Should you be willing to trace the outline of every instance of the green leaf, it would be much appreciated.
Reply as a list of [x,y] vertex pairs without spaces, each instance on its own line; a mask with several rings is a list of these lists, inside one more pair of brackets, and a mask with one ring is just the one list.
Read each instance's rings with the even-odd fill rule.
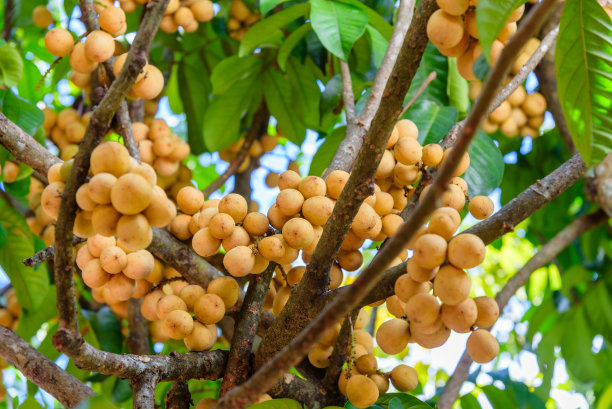
[[201,57],[196,52],[183,57],[179,63],[178,74],[178,89],[187,120],[187,133],[188,141],[191,147],[191,152],[195,154],[199,154],[205,151],[206,147],[204,143],[204,127],[203,118],[208,105],[208,96],[211,90],[211,86],[209,80],[209,72],[206,65]]
[[297,58],[293,57],[289,59],[286,70],[290,85],[291,85],[295,111],[305,126],[311,129],[318,129],[319,125],[319,104],[321,92],[317,83],[317,79],[312,70],[306,64],[302,64]]
[[470,196],[487,195],[491,193],[501,182],[504,170],[504,163],[502,154],[497,146],[486,133],[479,129],[476,135],[468,150],[470,158],[470,165],[464,176],[464,178],[468,185],[468,193]]
[[116,409],[117,407],[110,400],[110,399],[105,396],[101,395],[96,395],[81,403],[75,409]]
[[294,110],[295,101],[291,91],[290,83],[282,74],[274,70],[270,69],[264,72],[263,80],[265,100],[271,115],[275,117],[282,132],[289,140],[299,146],[304,140],[306,128]]
[[116,353],[121,353],[123,342],[120,323],[114,313],[107,307],[102,307],[90,320],[91,324],[100,344],[100,348],[105,351]]
[[258,85],[258,77],[251,76],[237,83],[226,92],[213,97],[204,115],[203,122],[204,139],[207,149],[211,151],[217,151],[226,147],[239,139],[239,135],[241,120],[246,113]]
[[287,1],[288,0],[260,0],[259,5],[260,10],[262,15],[265,16],[270,11],[280,4],[281,4]]
[[280,68],[284,71],[286,66],[287,59],[297,44],[312,30],[312,26],[310,22],[307,22],[294,31],[288,36],[280,47],[278,51],[277,60]]
[[218,95],[226,92],[238,82],[243,80],[248,77],[259,74],[263,64],[262,59],[252,55],[243,58],[236,56],[232,56],[218,63],[213,70],[210,80],[212,84],[213,95]]
[[389,401],[388,408],[389,409],[404,409],[404,407],[401,401],[396,397]]
[[490,53],[492,44],[499,35],[506,24],[511,13],[527,1],[525,0],[483,0],[478,2],[476,9],[476,21],[478,34],[483,53],[486,57],[487,61],[490,61]]
[[310,15],[312,26],[319,39],[326,49],[336,56],[346,62],[355,41],[363,35],[369,18],[367,13],[357,7],[331,0],[311,0],[312,8]]
[[36,399],[32,397],[28,397],[23,403],[19,405],[18,409],[41,409],[44,407],[40,405]]
[[610,114],[610,102],[612,98],[612,21],[603,9],[595,0],[567,0],[564,5],[560,25],[555,55],[555,62],[559,99],[574,143],[588,165],[597,163],[612,150],[612,118]]
[[9,90],[4,93],[1,104],[1,109],[5,116],[19,126],[22,130],[30,135],[34,135],[38,129],[42,124],[44,119],[44,115],[40,109],[34,104],[20,97]]
[[324,141],[318,149],[313,158],[310,166],[309,175],[321,176],[323,172],[329,165],[342,140],[344,139],[346,131],[346,126],[342,126],[333,130],[333,132],[327,136],[326,136]]
[[584,307],[589,324],[596,332],[604,336],[608,341],[612,341],[612,307],[611,292],[606,283],[601,281],[596,284],[584,295],[583,302]]
[[431,406],[415,397],[406,393],[387,393],[382,395],[381,395],[376,403],[379,405],[390,405],[391,401],[395,400],[399,400],[405,409],[432,409]]
[[434,102],[427,100],[420,100],[413,105],[407,112],[406,117],[411,120],[417,125],[419,132],[418,140],[423,146],[430,143],[439,143],[456,122],[458,113],[455,107],[441,106]]
[[379,67],[381,64],[385,54],[388,47],[389,42],[378,31],[368,24],[366,28],[370,42],[372,51],[373,62],[376,67]]
[[24,265],[22,260],[34,254],[34,246],[29,229],[22,215],[16,210],[8,206],[4,201],[0,201],[0,220],[6,229],[7,239],[6,243],[0,250],[0,265],[8,277],[16,293],[20,305],[25,309],[35,311],[41,304],[49,289],[49,281],[46,269],[42,268],[35,269]]
[[433,44],[428,43],[416,74],[412,82],[404,102],[405,103],[411,100],[427,77],[432,72],[436,72],[436,79],[428,85],[424,91],[417,100],[417,102],[424,99],[429,99],[443,106],[449,105],[449,99],[447,93],[447,88],[448,66],[447,57],[443,56]]
[[171,109],[173,113],[178,114],[184,112],[182,101],[180,95],[179,75],[178,71],[180,66],[174,63],[166,89],[166,94],[168,98],[168,102]]
[[501,409],[516,408],[517,406],[513,396],[509,390],[502,390],[492,385],[487,385],[482,387],[482,389],[490,403],[493,409]]
[[369,24],[374,28],[388,41],[389,41],[393,32],[393,26],[375,10],[371,8],[357,0],[338,0],[344,2],[359,8],[363,10],[367,14],[369,18]]
[[481,409],[481,405],[480,404],[475,396],[471,394],[466,394],[468,395],[463,395],[460,399],[460,405],[461,409]]
[[458,73],[456,58],[448,58],[448,70],[447,93],[449,100],[449,104],[457,109],[460,117],[464,117],[469,108],[470,101],[468,95],[468,82]]
[[[23,62],[21,56],[14,46],[8,43],[6,43],[0,47],[0,83],[8,87],[17,86],[23,75]],[[34,86],[31,83],[30,86]]]
[[7,238],[7,235],[6,230],[2,224],[0,222],[0,248],[4,246],[6,242]]
[[594,379],[598,378],[600,372],[600,368],[596,358],[591,350],[594,334],[587,321],[585,308],[580,307],[569,312],[565,319],[572,324],[567,326],[561,341],[561,351],[564,358],[569,373],[584,382],[590,382]]
[[18,83],[18,92],[20,96],[30,101],[41,101],[46,93],[46,88],[43,84],[40,89],[36,90],[36,86],[42,77],[42,76],[40,71],[33,61],[25,59],[24,62],[24,67],[22,80]]
[[[19,317],[19,324],[16,331],[19,336],[27,340],[31,339],[41,327],[43,323],[47,322],[57,316],[56,300],[57,301],[55,286],[51,285],[38,308],[34,311],[24,309]],[[46,264],[41,264],[37,268],[47,274],[47,268]]]
[[294,400],[290,399],[272,399],[253,405],[248,408],[253,409],[302,409],[302,405],[298,402]]
[[276,37],[280,33],[279,29],[300,17],[306,16],[310,7],[310,3],[306,2],[293,5],[260,21],[251,27],[249,29],[242,40],[240,44],[238,55],[242,57],[248,54],[258,47],[264,45]]

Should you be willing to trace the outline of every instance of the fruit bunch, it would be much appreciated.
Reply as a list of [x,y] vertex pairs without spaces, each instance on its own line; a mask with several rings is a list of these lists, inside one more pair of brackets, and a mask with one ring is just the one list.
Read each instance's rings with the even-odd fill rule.
[[173,33],[177,32],[179,27],[183,28],[184,32],[189,33],[197,31],[200,22],[209,22],[214,16],[213,2],[207,0],[170,0],[159,28],[166,33]]
[[18,302],[15,291],[11,288],[6,295],[6,307],[0,307],[0,325],[9,328],[13,330],[17,330],[18,320],[21,312],[21,308]]
[[48,247],[55,243],[55,231],[54,220],[46,214],[41,205],[41,199],[44,186],[39,180],[31,176],[30,181],[29,192],[27,196],[30,213],[26,218],[26,220],[31,231],[42,239]]
[[78,150],[78,145],[82,140],[85,134],[91,115],[87,113],[82,116],[73,108],[68,108],[64,109],[58,113],[51,107],[45,107],[43,110],[44,115],[43,128],[47,137],[57,146],[60,151],[60,158],[65,161],[73,158]]
[[231,38],[238,41],[242,40],[248,29],[260,19],[259,13],[252,13],[250,9],[240,0],[232,0],[229,11],[229,18],[227,22],[227,29]]
[[[436,0],[440,9],[434,12],[427,23],[427,36],[442,54],[448,57],[457,57],[457,67],[461,76],[467,80],[473,81],[477,79],[473,71],[473,64],[482,53],[482,49],[478,40],[479,36],[476,25],[476,10],[477,0]],[[498,37],[491,46],[491,64],[495,63],[508,39],[517,31],[517,22],[522,16],[524,12],[524,5],[520,5],[511,15]]]

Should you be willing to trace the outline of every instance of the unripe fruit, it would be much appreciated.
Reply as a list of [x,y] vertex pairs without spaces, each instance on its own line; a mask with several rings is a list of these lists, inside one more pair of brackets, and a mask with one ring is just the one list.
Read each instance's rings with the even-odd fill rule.
[[198,231],[192,238],[192,246],[194,250],[199,255],[203,257],[208,257],[213,255],[217,253],[221,244],[221,241],[212,236],[208,228],[203,228]]
[[118,245],[119,245],[130,251],[136,251],[148,247],[152,240],[153,235],[152,230],[145,216],[141,214],[135,215],[122,215],[117,224],[117,231]]
[[129,153],[125,147],[119,143],[114,141],[107,141],[102,143],[93,150],[91,157],[91,170],[94,175],[104,172],[109,173],[118,177],[128,172],[131,164]]
[[330,197],[334,199],[338,199],[341,193],[349,178],[349,173],[345,171],[341,170],[335,170],[330,173],[325,180],[327,188],[327,192]]
[[125,301],[130,298],[135,291],[136,287],[135,281],[129,278],[122,274],[115,274],[117,275],[112,275],[106,286],[109,290],[115,299],[119,301]]
[[482,240],[476,235],[465,233],[455,237],[448,243],[448,258],[450,263],[459,268],[467,269],[475,267],[481,264],[485,257],[486,253],[486,248]]
[[376,358],[370,354],[366,354],[357,359],[355,363],[358,371],[362,374],[369,375],[376,373],[378,366]]
[[307,220],[300,218],[292,218],[284,224],[282,231],[283,239],[292,247],[296,249],[303,249],[309,246],[312,242],[314,238],[314,231],[312,225]]
[[471,287],[471,281],[466,272],[451,265],[445,265],[437,272],[434,282],[434,292],[439,299],[445,304],[452,305],[456,305],[468,297]]
[[121,8],[117,7],[106,7],[99,15],[98,19],[99,21],[100,28],[114,36],[120,35],[125,32],[126,24],[126,19],[125,12]]
[[164,320],[167,315],[172,311],[177,310],[187,311],[187,306],[183,300],[179,297],[175,295],[171,294],[169,295],[165,295],[158,300],[157,305],[157,314],[160,320]]
[[254,266],[255,262],[255,256],[250,248],[245,246],[237,246],[228,251],[223,258],[223,265],[230,274],[235,277],[243,277],[250,273]]
[[223,300],[218,296],[216,294],[208,293],[197,300],[194,306],[194,314],[199,321],[205,324],[214,324],[220,321],[225,314],[225,306]]
[[422,157],[422,147],[416,139],[408,137],[400,138],[395,146],[393,151],[395,159],[399,162],[405,165],[414,165],[420,161]]
[[[190,334],[185,337],[184,340],[186,347],[191,351],[202,351],[210,349],[214,345],[216,338],[207,326],[197,321],[193,321],[193,328]],[[202,402],[210,399],[202,399],[197,405],[196,409],[207,408],[211,408],[216,402],[216,400],[212,399],[211,406],[206,406],[202,404]]]
[[149,64],[144,67],[144,74],[143,78],[135,83],[131,91],[140,98],[147,99],[153,99],[157,97],[163,89],[164,83],[164,77],[160,70],[154,66]]
[[407,263],[407,272],[409,277],[413,280],[418,283],[424,283],[429,281],[433,279],[436,275],[439,269],[438,267],[431,269],[427,269],[420,266],[415,262],[413,258],[410,258]]
[[486,363],[491,361],[499,354],[499,345],[496,339],[486,330],[482,329],[478,329],[471,334],[467,341],[466,348],[471,358],[478,363]]
[[333,212],[334,204],[332,200],[324,196],[314,196],[304,200],[301,210],[304,218],[314,225],[324,226],[327,221]]
[[95,258],[87,262],[82,270],[82,278],[84,282],[88,287],[93,288],[99,288],[103,286],[107,283],[110,278],[110,276],[107,272],[102,269],[101,264],[99,259]]
[[431,16],[427,24],[427,33],[428,37],[433,44],[439,47],[446,48],[451,48],[457,45],[463,36],[464,32],[464,26],[461,17],[448,14],[442,10],[436,10]]
[[499,307],[496,301],[490,297],[484,296],[473,298],[477,308],[477,317],[474,325],[478,327],[485,328],[493,326],[497,320],[499,316]]
[[354,406],[358,408],[366,408],[374,404],[378,400],[379,392],[375,382],[363,375],[354,375],[347,381],[346,387],[347,397]]
[[494,207],[492,200],[486,196],[475,196],[470,199],[468,206],[469,211],[475,218],[480,220],[484,219],[488,217],[493,213]]
[[333,348],[329,346],[319,344],[309,351],[308,356],[309,361],[314,367],[319,368],[327,368],[330,363],[329,359],[333,350]]
[[436,297],[428,293],[417,293],[406,302],[406,314],[409,320],[418,324],[429,324],[435,322],[439,315],[440,309],[440,304]]
[[64,57],[68,55],[72,52],[74,45],[74,41],[71,33],[67,30],[59,27],[55,27],[47,32],[44,38],[45,44],[45,48],[53,55],[57,57]]
[[193,331],[194,323],[193,319],[188,312],[180,310],[174,310],[167,314],[163,321],[163,328],[165,333],[172,339],[183,339]]
[[432,269],[442,264],[446,260],[447,245],[446,241],[441,236],[434,234],[428,234],[423,235],[416,240],[414,244],[413,257],[415,262],[420,266],[424,268]]
[[204,196],[201,191],[191,186],[186,186],[179,190],[178,194],[176,198],[177,203],[180,210],[187,214],[191,215],[197,212],[201,208],[204,203]]
[[256,236],[260,236],[264,235],[267,231],[269,227],[269,222],[267,217],[261,213],[256,212],[252,212],[247,214],[243,221],[243,226],[250,235]]
[[392,355],[400,353],[407,345],[410,339],[409,325],[407,321],[398,318],[394,318],[383,323],[376,331],[376,338],[378,346],[386,353]]
[[443,304],[441,311],[441,319],[445,326],[457,332],[468,332],[477,318],[477,307],[475,302],[471,298],[467,298],[456,305],[452,306],[447,304]]
[[43,191],[41,197],[41,202],[40,204],[42,208],[47,215],[55,220],[58,217],[59,209],[62,198],[64,187],[64,183],[60,182],[53,182],[48,185]]
[[233,218],[236,223],[242,222],[248,212],[248,206],[246,201],[243,197],[235,193],[231,193],[222,198],[219,203],[218,208],[220,213],[225,213],[229,214]]

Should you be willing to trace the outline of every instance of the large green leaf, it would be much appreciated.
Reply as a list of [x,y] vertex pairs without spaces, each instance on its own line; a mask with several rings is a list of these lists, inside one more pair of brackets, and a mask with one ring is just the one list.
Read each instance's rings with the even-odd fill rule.
[[273,399],[271,400],[265,401],[251,406],[248,408],[253,409],[302,409],[302,405],[297,401],[290,399]]
[[479,36],[479,40],[482,47],[483,55],[484,53],[488,62],[490,59],[490,53],[491,47],[494,41],[500,34],[512,12],[526,2],[526,0],[480,0],[476,8],[476,17],[477,29]]
[[312,26],[310,22],[307,22],[294,31],[288,36],[280,47],[278,51],[277,59],[279,66],[282,70],[285,70],[287,60],[289,56],[298,43],[312,30]]
[[490,403],[493,409],[501,409],[516,408],[517,406],[513,395],[510,390],[502,390],[492,385],[487,385],[482,387],[482,389]]
[[179,75],[179,64],[173,64],[171,72],[166,88],[165,93],[168,98],[168,101],[171,111],[176,114],[180,114],[184,112],[184,110],[180,94]]
[[0,265],[9,278],[18,298],[20,304],[24,309],[35,311],[41,304],[49,289],[49,281],[46,268],[40,268],[36,269],[23,265],[22,260],[31,256],[35,251],[31,234],[23,216],[16,210],[8,206],[5,201],[0,201],[0,219],[6,231],[7,239],[5,244],[0,250]]
[[210,80],[212,84],[213,95],[217,95],[226,92],[238,82],[250,76],[259,74],[263,64],[262,59],[252,55],[243,58],[236,56],[232,56],[218,63],[213,70]]
[[238,55],[241,57],[246,55],[258,47],[264,45],[277,37],[280,32],[280,28],[301,17],[306,16],[310,7],[310,3],[306,2],[291,6],[262,20],[249,28],[241,42]]
[[[357,0],[338,0],[342,2],[345,2],[361,9],[368,15],[369,19],[369,24],[374,28],[388,41],[389,41],[393,32],[393,26],[386,21],[377,11],[369,7],[361,2]],[[393,6],[390,7],[393,9]]]
[[567,325],[561,341],[561,351],[564,358],[569,373],[584,382],[590,382],[598,377],[601,369],[596,358],[591,350],[594,334],[587,321],[585,308],[580,307],[570,311],[566,319],[572,325]]
[[429,100],[420,100],[413,105],[407,112],[406,117],[414,122],[417,126],[419,131],[419,135],[418,139],[421,144],[425,145],[431,143],[439,143],[456,122],[458,114],[455,107],[441,106],[434,102]]
[[460,405],[461,409],[481,409],[481,405],[480,404],[475,396],[471,394],[463,395],[460,399]]
[[447,57],[443,56],[433,44],[428,43],[418,69],[407,94],[405,99],[405,103],[411,100],[431,72],[436,72],[436,79],[430,83],[417,100],[428,99],[437,102],[440,106],[449,105],[449,99],[447,93],[447,88],[448,66]]
[[449,100],[449,104],[457,109],[461,118],[465,116],[469,108],[470,101],[468,95],[468,82],[459,74],[457,66],[456,58],[448,58],[448,70],[447,93]]
[[[6,43],[0,47],[0,84],[10,87],[17,86],[23,75],[23,62],[18,50],[10,44]],[[33,84],[29,85],[33,87]]]
[[270,11],[280,4],[281,4],[288,0],[261,0],[259,3],[259,8],[261,12],[261,13],[264,17]]
[[[31,339],[41,327],[43,323],[47,322],[57,316],[56,300],[57,301],[55,286],[51,285],[41,303],[34,311],[24,309],[19,316],[19,324],[16,331],[19,336],[27,340]],[[42,264],[37,268],[47,274],[47,269],[46,264]]]
[[1,110],[7,117],[9,119],[15,123],[24,131],[30,135],[33,136],[42,124],[44,119],[44,115],[40,109],[34,104],[27,100],[26,100],[15,94],[10,89],[2,94]]
[[322,44],[333,54],[342,60],[347,61],[352,47],[355,41],[362,36],[364,32],[369,19],[369,15],[360,8],[347,4],[331,0],[311,0],[312,7],[310,15],[312,26]]
[[344,139],[346,131],[346,126],[342,126],[333,130],[333,132],[327,136],[326,136],[324,141],[318,149],[313,158],[310,166],[309,175],[321,176],[324,170],[328,167],[336,152],[340,143]]
[[594,285],[592,289],[585,294],[583,299],[583,303],[590,326],[598,333],[604,336],[609,342],[612,341],[612,293],[604,281],[601,281]]
[[389,43],[380,32],[374,29],[369,23],[366,28],[370,42],[371,46],[373,62],[375,67],[379,67],[381,64],[387,49]]
[[255,94],[259,79],[255,76],[250,76],[242,81],[238,82],[226,92],[222,94],[214,96],[210,102],[203,119],[204,138],[207,149],[211,151],[217,151],[226,147],[239,139],[239,135],[241,120],[246,113],[251,103],[251,100]]
[[504,170],[504,163],[502,154],[496,144],[492,141],[488,135],[479,129],[476,136],[470,145],[468,151],[470,158],[470,165],[464,176],[464,178],[468,185],[468,192],[470,196],[487,195],[491,193],[494,189],[498,187],[502,179]]
[[191,147],[191,152],[195,154],[199,154],[205,151],[206,147],[204,143],[203,128],[204,128],[203,117],[208,105],[208,96],[211,90],[207,66],[198,53],[193,53],[183,57],[179,63],[178,74],[178,89],[183,107],[186,115],[188,141]]
[[299,146],[304,140],[306,128],[301,120],[297,115],[295,111],[295,102],[291,87],[289,80],[276,70],[270,69],[264,72],[263,83],[265,100],[271,115],[275,117],[282,132],[288,139]]
[[587,164],[597,163],[612,150],[612,117],[611,113],[612,89],[612,21],[596,0],[567,0],[564,5],[556,48],[555,59],[559,98],[573,141]]
[[302,64],[297,58],[293,57],[289,59],[286,69],[287,74],[294,98],[295,111],[302,120],[305,126],[311,129],[318,129],[319,125],[319,104],[321,92],[314,74],[311,68],[305,64]]
[[391,403],[399,401],[405,409],[431,409],[431,406],[415,397],[406,393],[387,393],[380,396],[376,403],[382,406],[386,406],[388,405],[391,409]]
[[105,351],[116,353],[121,353],[123,343],[120,323],[114,313],[107,307],[103,307],[94,314],[90,314],[88,318],[97,337],[100,344],[100,348]]

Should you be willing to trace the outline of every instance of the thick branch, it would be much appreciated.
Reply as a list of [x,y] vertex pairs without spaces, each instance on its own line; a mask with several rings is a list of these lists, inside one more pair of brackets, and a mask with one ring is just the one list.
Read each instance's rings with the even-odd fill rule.
[[128,348],[131,353],[138,355],[147,355],[151,353],[149,343],[148,323],[141,313],[141,309],[142,299],[129,299],[127,302],[128,326],[128,336],[126,342]]
[[255,337],[265,298],[269,288],[271,279],[277,263],[270,263],[267,269],[260,275],[254,275],[251,280],[243,302],[241,310],[235,325],[228,360],[227,368],[222,382],[220,394],[223,395],[246,380],[251,371],[251,357],[254,337]]
[[130,382],[133,393],[133,409],[155,409],[155,388],[159,380],[157,374],[153,372],[146,372],[129,380]]
[[[560,232],[547,243],[541,247],[540,251],[529,260],[526,265],[522,268],[513,276],[496,296],[496,300],[502,312],[510,299],[520,288],[526,284],[533,272],[548,263],[583,233],[600,225],[607,221],[607,215],[602,210],[597,211],[597,212],[583,216],[575,220]],[[461,387],[468,377],[471,364],[473,362],[466,350],[455,370],[447,382],[438,402],[439,409],[450,409],[458,397]]]
[[8,328],[0,326],[0,356],[20,371],[29,380],[39,386],[53,396],[62,404],[70,408],[76,407],[80,403],[95,395],[95,392],[83,383],[59,367]]
[[190,392],[188,386],[186,382],[174,382],[166,395],[166,409],[189,409],[193,403]]

